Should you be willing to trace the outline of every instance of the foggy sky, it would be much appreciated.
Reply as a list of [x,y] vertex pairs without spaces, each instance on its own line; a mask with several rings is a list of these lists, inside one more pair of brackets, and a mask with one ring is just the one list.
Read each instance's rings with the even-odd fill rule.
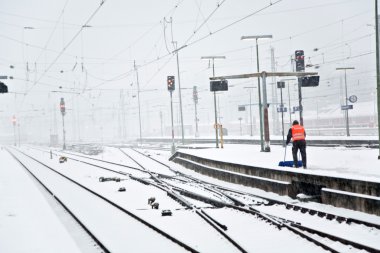
[[[197,85],[199,92],[198,116],[202,135],[212,135],[214,112],[212,94],[209,90],[209,77],[213,74],[208,61],[201,60],[201,56],[224,55],[227,59],[215,61],[216,76],[256,72],[256,54],[254,41],[241,41],[240,36],[271,34],[273,39],[259,41],[260,70],[291,71],[294,50],[305,50],[305,63],[311,66],[307,71],[317,71],[321,78],[320,87],[303,89],[305,114],[316,110],[315,105],[340,107],[343,102],[343,72],[334,70],[338,67],[356,67],[351,71],[347,71],[348,95],[358,95],[358,102],[367,102],[372,106],[375,96],[375,56],[374,1],[366,0],[359,1],[297,0],[268,1],[248,0],[203,1],[195,0],[135,1],[107,0],[100,6],[101,1],[32,0],[9,0],[0,2],[0,43],[1,47],[0,64],[0,75],[14,76],[14,80],[3,80],[8,86],[10,94],[0,94],[0,142],[13,141],[12,115],[16,116],[22,138],[26,141],[49,141],[49,134],[58,134],[61,139],[62,119],[59,109],[59,101],[62,96],[68,105],[65,120],[68,141],[90,140],[95,141],[118,141],[121,137],[138,138],[137,81],[135,62],[139,78],[143,136],[161,136],[161,112],[164,135],[168,135],[170,126],[170,98],[166,86],[166,76],[176,75],[176,90],[173,95],[175,125],[179,125],[177,64],[172,41],[176,41],[179,47],[185,46],[179,53],[179,60],[184,122],[186,126],[194,128],[194,106],[192,98],[192,87]],[[231,80],[229,91],[218,95],[218,105],[223,125],[238,124],[238,118],[242,117],[246,132],[249,121],[248,112],[237,112],[238,105],[249,104],[249,90],[243,87],[258,85],[256,79]],[[273,108],[272,84],[279,79],[269,80],[268,97],[271,121]],[[290,81],[291,104],[297,104],[296,81]],[[257,103],[257,89],[252,89],[252,103]],[[258,119],[258,107],[253,105],[254,118]],[[271,47],[274,51],[274,63],[271,62]],[[288,88],[284,92],[284,98],[288,99]]]

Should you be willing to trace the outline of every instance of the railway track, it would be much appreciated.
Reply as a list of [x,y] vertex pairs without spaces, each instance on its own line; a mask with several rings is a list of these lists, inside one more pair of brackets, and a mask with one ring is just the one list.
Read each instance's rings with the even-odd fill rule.
[[[348,247],[352,249],[365,250],[369,252],[380,252],[378,249],[333,234],[316,229],[311,226],[305,225],[302,221],[291,219],[278,215],[265,212],[265,207],[270,206],[280,206],[285,210],[292,212],[298,212],[302,214],[317,217],[322,221],[325,220],[331,222],[336,221],[347,225],[347,229],[352,224],[358,224],[378,230],[380,225],[346,217],[344,217],[284,202],[238,191],[205,182],[201,180],[186,175],[172,169],[166,164],[152,157],[136,150],[132,149],[127,153],[121,150],[124,154],[150,176],[150,179],[144,180],[144,183],[152,185],[165,191],[173,198],[188,208],[195,208],[197,214],[216,229],[242,252],[247,252],[245,249],[225,233],[223,223],[214,219],[203,210],[205,209],[192,204],[187,200],[180,196],[204,202],[214,207],[232,209],[253,215],[275,226],[280,230],[284,228],[329,251],[334,252],[340,252],[336,248],[328,245],[336,243],[343,245],[349,245]],[[170,171],[177,174],[171,177],[166,175],[168,173],[159,174],[153,173],[142,165],[142,158],[151,160]],[[207,197],[208,194],[203,194],[195,193],[190,190],[179,187],[178,184],[183,184],[188,183],[196,184],[208,192],[219,196],[219,200]],[[251,198],[256,200],[253,205],[247,204],[247,201],[241,201],[242,198]],[[111,163],[114,165],[122,166],[121,164]],[[121,172],[114,171],[116,174]],[[324,242],[328,239],[328,243]]]
[[[339,252],[339,251],[321,242],[322,240],[317,240],[313,237],[318,236],[323,239],[326,238],[332,241],[338,242],[344,245],[349,245],[359,250],[365,250],[369,252],[380,252],[378,248],[373,247],[358,243],[352,240],[313,228],[313,227],[305,225],[301,225],[301,222],[287,219],[280,216],[277,216],[261,211],[266,208],[259,209],[255,207],[249,206],[235,198],[231,198],[228,194],[239,194],[246,197],[247,195],[256,198],[262,198],[261,196],[253,195],[226,188],[213,184],[208,183],[201,180],[190,177],[182,173],[181,176],[206,186],[205,189],[214,192],[219,192],[219,194],[224,196],[234,202],[234,204],[225,204],[225,206],[247,212],[257,215],[281,229],[285,227],[304,238],[332,252]],[[360,220],[324,212],[309,208],[302,207],[297,205],[287,203],[272,199],[263,198],[266,202],[266,206],[276,205],[275,204],[283,206],[287,210],[299,211],[303,214],[319,217],[331,221],[336,221],[339,223],[344,223],[348,225],[352,224],[361,225],[379,230],[380,230],[380,224],[372,223]],[[151,159],[164,166],[170,167],[154,158],[136,150],[134,151],[150,159]],[[213,199],[204,198],[205,202],[212,203],[216,206],[222,206],[223,202],[211,200]],[[197,194],[193,194],[187,191],[181,193],[199,200],[203,198]],[[243,207],[248,207],[249,211]]]
[[[66,201],[59,197],[59,193],[55,192],[55,188],[48,185],[44,179],[41,179],[39,175],[31,170],[26,164],[25,160],[28,159],[30,160],[47,170],[56,177],[61,178],[58,180],[64,180],[67,184],[76,186],[78,195],[85,195],[87,199],[95,198],[99,204],[100,201],[104,205],[109,206],[104,209],[116,209],[122,213],[125,216],[124,221],[129,216],[129,225],[136,227],[136,222],[141,226],[145,227],[143,234],[146,236],[159,233],[161,240],[166,242],[161,244],[163,244],[161,249],[156,248],[155,250],[162,252],[166,252],[170,248],[176,252],[200,252],[194,248],[187,245],[181,241],[138,216],[131,212],[112,200],[98,193],[77,181],[70,178],[58,171],[33,157],[19,150],[15,149],[23,158],[8,149],[7,150],[10,154],[52,195],[55,197],[74,218],[99,245],[105,252],[114,252],[114,250],[106,247],[99,235],[95,237],[95,233],[101,233],[93,227],[97,226],[84,226],[85,222],[82,222],[83,216],[79,217],[80,215],[75,214],[77,210],[70,208],[70,204],[65,204]],[[143,252],[149,252],[143,245]],[[135,243],[133,247],[137,247]],[[124,253],[127,248],[124,248]],[[85,194],[79,192],[85,192]],[[95,232],[91,231],[95,229]],[[112,232],[110,231],[106,233]]]

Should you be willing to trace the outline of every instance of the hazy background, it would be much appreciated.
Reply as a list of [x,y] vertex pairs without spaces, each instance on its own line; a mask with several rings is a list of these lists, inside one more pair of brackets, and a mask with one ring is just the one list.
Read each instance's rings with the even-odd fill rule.
[[[61,96],[66,100],[67,113],[65,119],[68,142],[91,141],[119,141],[139,136],[136,72],[133,64],[136,63],[140,85],[142,136],[170,136],[170,97],[166,85],[166,76],[176,75],[176,90],[173,94],[175,126],[179,126],[178,81],[176,59],[172,40],[176,41],[179,47],[188,46],[179,51],[179,59],[183,109],[186,135],[194,137],[194,104],[192,98],[192,87],[197,85],[199,93],[198,115],[201,136],[212,136],[214,116],[213,97],[209,89],[209,77],[213,74],[209,61],[201,60],[201,56],[218,55],[226,56],[226,60],[215,60],[216,75],[226,75],[256,72],[256,54],[254,41],[240,41],[242,35],[273,34],[273,40],[259,40],[260,70],[293,71],[294,50],[305,50],[305,62],[309,67],[305,71],[317,71],[321,78],[319,88],[303,88],[305,126],[308,119],[321,117],[335,110],[338,117],[343,117],[340,107],[344,102],[344,72],[335,70],[339,67],[356,67],[347,72],[348,93],[359,98],[349,116],[376,115],[375,28],[374,1],[370,0],[305,0],[260,1],[256,0],[221,1],[207,0],[186,0],[136,1],[106,0],[101,6],[101,1],[31,0],[0,1],[0,75],[14,76],[14,80],[3,80],[8,86],[10,94],[0,94],[0,142],[12,143],[15,129],[22,142],[48,142],[51,134],[62,136],[62,117],[58,107]],[[218,105],[221,121],[232,135],[240,135],[238,117],[242,117],[243,135],[249,135],[249,110],[238,113],[238,105],[249,104],[249,92],[252,91],[252,103],[257,103],[257,89],[244,89],[248,86],[257,86],[256,79],[231,80],[229,91],[218,94]],[[272,87],[279,78],[269,80],[268,93],[271,133],[279,133],[278,115],[274,104],[280,92]],[[291,105],[298,103],[296,81],[288,81]],[[254,135],[258,135],[258,106],[253,104]],[[284,100],[288,104],[288,86],[284,91]],[[13,115],[17,118],[16,128],[11,124]],[[285,113],[285,120],[288,125],[289,114]]]

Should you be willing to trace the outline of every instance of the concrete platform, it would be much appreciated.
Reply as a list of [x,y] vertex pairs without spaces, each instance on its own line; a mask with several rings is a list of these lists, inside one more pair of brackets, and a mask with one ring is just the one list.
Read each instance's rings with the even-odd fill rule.
[[171,160],[197,172],[203,174],[226,181],[253,187],[267,191],[289,196],[295,198],[297,194],[302,193],[308,195],[319,196],[319,200],[323,203],[345,208],[364,212],[372,214],[380,215],[380,181],[361,180],[344,177],[312,174],[305,170],[300,169],[297,171],[293,170],[280,169],[246,165],[237,163],[214,160],[183,152],[176,152],[171,158]]

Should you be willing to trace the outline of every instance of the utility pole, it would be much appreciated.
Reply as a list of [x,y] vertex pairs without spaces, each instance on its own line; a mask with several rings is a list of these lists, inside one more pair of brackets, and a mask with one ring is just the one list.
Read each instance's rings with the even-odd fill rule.
[[161,110],[160,112],[160,123],[161,137],[163,137],[163,115]]
[[375,0],[375,14],[376,40],[376,70],[377,90],[377,101],[378,121],[378,128],[379,148],[379,153],[378,158],[380,161],[380,61],[379,63],[380,59],[379,38],[379,24],[378,5],[378,0]]
[[20,133],[21,135],[20,130],[20,123],[17,124],[18,128],[18,142],[19,148],[21,145],[21,137]]
[[[219,148],[218,131],[218,117],[216,101],[216,91],[213,91],[214,99],[214,118],[215,118],[214,122],[215,134],[216,148]],[[215,73],[214,60],[217,59],[226,59],[226,57],[224,56],[202,56],[201,59],[210,60],[212,60],[212,65],[213,77],[215,77]]]
[[179,58],[178,54],[179,50],[183,49],[185,46],[178,49],[177,48],[177,43],[176,41],[172,41],[172,42],[175,47],[176,58],[177,64],[178,82],[179,103],[180,109],[181,130],[182,142],[182,144],[185,144],[184,139],[184,127],[183,120],[182,103],[181,91],[180,76]]
[[[272,126],[273,133],[277,135],[279,132],[278,126],[279,124],[278,114],[277,113],[275,109],[274,111],[274,106],[272,112],[273,128]],[[272,83],[272,103],[277,105],[277,94],[276,81],[276,77],[273,76],[271,79]],[[274,72],[276,71],[276,65],[274,52],[274,48],[272,46],[271,48],[271,71]]]
[[240,127],[240,136],[242,136],[242,124],[241,126],[242,117],[240,117],[238,118],[240,125],[239,123]]
[[139,142],[141,146],[142,144],[142,136],[141,119],[141,114],[140,97],[140,89],[139,85],[138,70],[135,61],[134,62],[134,68],[136,72],[137,91],[138,101],[138,106],[139,122]]
[[198,95],[197,86],[193,86],[193,98],[195,110],[195,129],[196,127],[195,133],[195,137],[199,137],[198,122],[197,109],[198,99]]
[[264,130],[264,151],[266,152],[270,152],[270,140],[269,127],[268,110],[267,95],[266,84],[266,80],[267,76],[266,72],[264,72],[262,73],[263,85],[263,104]]
[[250,122],[250,136],[253,136],[253,125],[252,108],[252,98],[251,100],[252,94],[252,90],[250,90],[257,87],[253,86],[248,86],[246,87],[242,87],[245,89],[249,89],[249,106]]
[[169,93],[170,91],[170,96],[171,114],[171,130],[172,140],[171,153],[174,154],[175,152],[174,135],[174,127],[173,110],[173,105],[172,94],[175,89],[175,77],[173,76],[167,76],[167,86]]
[[62,119],[63,133],[63,150],[67,149],[66,148],[66,139],[65,132],[66,134],[64,121],[65,111],[65,105],[64,98],[61,98],[60,105],[60,110],[62,115]]
[[282,134],[283,146],[285,147],[284,129],[284,112],[285,108],[283,102],[283,97],[282,90],[285,86],[285,82],[283,81],[279,82],[277,82],[277,88],[281,89],[280,90],[280,96],[281,102],[280,106],[281,112],[281,118],[282,130]]
[[[263,118],[263,111],[265,111],[265,109],[268,113],[267,108],[266,100],[264,103],[264,107],[262,106],[261,97],[261,93],[260,76],[257,77],[258,84],[259,106],[260,126],[260,138],[261,152],[265,152],[270,151],[270,147],[269,150],[265,150],[264,146],[263,133],[263,128],[267,133],[269,139],[269,129],[265,130],[264,124],[269,127],[268,122],[268,118],[265,119],[265,112],[264,113],[264,121]],[[241,40],[255,40],[256,42],[256,58],[257,70],[258,74],[260,72],[259,63],[259,55],[258,40],[261,39],[270,39],[274,36],[270,35],[255,35],[253,36],[243,36],[242,35]],[[265,91],[265,97],[266,95],[266,89]],[[268,116],[266,113],[266,117]]]
[[17,146],[16,135],[16,123],[17,121],[15,115],[13,115],[12,120],[13,127],[14,131],[14,146]]
[[351,70],[356,69],[353,67],[346,67],[342,68],[336,68],[336,70],[344,70],[345,89],[345,112],[346,130],[346,135],[349,136],[350,136],[349,128],[349,124],[348,107],[348,96],[347,87],[346,72],[347,70]]

